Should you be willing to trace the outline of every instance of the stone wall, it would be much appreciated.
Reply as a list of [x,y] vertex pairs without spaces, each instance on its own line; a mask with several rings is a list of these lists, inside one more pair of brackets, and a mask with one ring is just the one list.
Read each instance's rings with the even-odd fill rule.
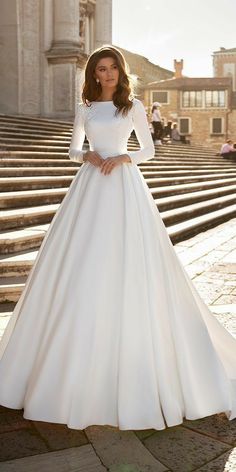
[[236,51],[234,52],[227,52],[227,49],[224,53],[223,49],[222,52],[216,53],[213,56],[213,62],[214,76],[217,77],[232,77],[233,81],[233,90],[236,91]]
[[232,110],[232,111],[229,115],[229,136],[228,136],[235,144],[236,142],[236,110]]
[[89,53],[101,44],[111,43],[112,13],[112,0],[1,0],[0,35],[0,112],[5,113],[23,114],[71,119],[74,114],[76,101],[80,98],[83,79],[83,69]]
[[1,0],[0,29],[0,111],[8,110],[9,113],[14,113],[18,105],[19,96],[18,81],[18,75],[19,59],[17,46],[18,36],[18,17],[16,8],[12,8],[12,3],[7,0]]

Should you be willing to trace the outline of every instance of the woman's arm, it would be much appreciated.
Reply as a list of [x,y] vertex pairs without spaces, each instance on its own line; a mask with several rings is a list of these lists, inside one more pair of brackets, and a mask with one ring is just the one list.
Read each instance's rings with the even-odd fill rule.
[[133,115],[133,119],[134,129],[141,148],[140,150],[136,151],[128,151],[127,154],[130,158],[131,162],[134,164],[138,164],[143,161],[153,158],[155,154],[155,149],[153,141],[149,127],[145,109],[141,101],[137,99],[134,99],[133,108],[134,106]]
[[69,158],[74,161],[80,162],[84,162],[83,158],[86,151],[82,150],[83,145],[85,136],[84,125],[85,106],[83,103],[79,103],[78,105],[77,103],[77,108],[73,127],[73,131],[69,150]]

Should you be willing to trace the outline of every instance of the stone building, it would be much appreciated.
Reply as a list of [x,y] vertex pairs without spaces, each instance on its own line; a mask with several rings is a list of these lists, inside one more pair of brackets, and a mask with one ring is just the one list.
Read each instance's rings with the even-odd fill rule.
[[229,114],[229,137],[236,141],[236,48],[227,49],[222,46],[219,51],[215,51],[213,54],[213,71],[215,77],[230,77],[232,81],[232,89],[231,106],[231,110]]
[[233,91],[236,92],[236,48],[228,49],[221,47],[219,51],[215,51],[213,54],[213,72],[215,77],[231,77],[233,82],[232,87],[233,87]]
[[229,137],[233,138],[232,113],[233,104],[232,99],[232,77],[191,78],[182,76],[183,64],[183,60],[179,61],[175,60],[174,64],[175,68],[175,74],[174,78],[150,83],[145,87],[145,105],[150,109],[152,102],[159,101],[162,105],[161,111],[164,118],[173,122],[177,122],[181,134],[186,136],[190,139],[191,143],[209,145],[219,148],[222,142]]
[[81,74],[88,55],[95,48],[112,41],[112,0],[1,0],[0,5],[0,113],[8,113],[67,118],[74,114],[75,100],[80,96],[82,79]]

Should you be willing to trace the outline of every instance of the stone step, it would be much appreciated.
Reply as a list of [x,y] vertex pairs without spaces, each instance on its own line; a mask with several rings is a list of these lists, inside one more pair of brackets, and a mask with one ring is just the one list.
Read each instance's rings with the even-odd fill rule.
[[38,250],[34,251],[36,250],[27,252],[23,251],[17,253],[12,256],[0,256],[0,279],[3,283],[3,278],[17,277],[26,276],[28,275],[33,264],[37,256]]
[[[27,159],[20,166],[16,167],[6,165],[2,168],[0,162],[0,177],[12,177],[35,176],[46,175],[44,176],[57,175],[75,175],[79,167],[64,166],[60,166],[61,162],[56,166],[44,166],[40,167],[40,165],[28,167],[27,164]],[[187,170],[151,171],[143,171],[142,173],[145,179],[147,178],[162,177],[198,176],[202,177],[203,176],[212,175],[212,177],[220,175],[234,175],[236,172],[236,168],[223,168],[221,169],[212,169],[210,175],[208,169],[191,170]],[[220,174],[220,172],[224,172],[226,174]],[[37,160],[35,164],[39,164]]]
[[8,168],[10,167],[0,168],[0,176],[5,178],[10,177],[21,177],[52,176],[64,176],[69,175],[74,176],[77,172],[77,168],[73,167],[61,167],[57,166],[57,167],[20,167],[14,167]]
[[[55,213],[59,205],[44,205],[46,206],[34,208],[32,213],[28,207],[28,215],[25,209],[21,209],[16,212],[10,211],[6,213],[2,212],[5,217],[5,221],[0,215],[1,228],[12,227],[18,228],[19,226],[13,221],[15,213],[17,213],[16,217],[21,221],[21,212],[24,219],[23,229],[18,229],[5,231],[0,233],[0,253],[5,254],[12,253],[26,249],[30,249],[39,247],[47,230],[51,220]],[[236,186],[209,190],[163,198],[155,199],[155,202],[160,212],[166,217],[165,222],[167,226],[168,220],[171,214],[169,210],[178,210],[171,213],[175,219],[176,212],[180,220],[183,214],[185,219],[191,217],[191,212],[194,208],[195,213],[206,211],[210,211],[218,206],[223,207],[235,202],[236,196]],[[36,218],[43,223],[36,226],[26,226],[32,224],[32,218]],[[44,218],[44,211],[46,212],[47,224],[43,224]],[[48,212],[51,208],[50,219],[48,216]],[[195,206],[199,201],[199,207]],[[192,207],[190,212],[188,205]],[[37,208],[39,211],[37,215]]]
[[[25,159],[9,157],[11,158],[5,158],[0,158],[0,175],[5,176],[8,171],[14,173],[17,169],[21,172],[38,172],[37,168],[41,171],[47,173],[48,169],[53,171],[58,166],[61,170],[70,168],[74,168],[75,172],[82,165],[73,161],[68,158],[66,159]],[[226,165],[228,166],[216,165],[214,166],[210,165],[206,166],[201,165],[201,167],[192,165],[191,166],[167,165],[159,164],[161,165],[153,164],[155,165],[140,166],[140,170],[145,177],[154,176],[183,175],[197,175],[210,173],[218,173],[223,172],[232,173],[236,172],[236,166]]]
[[15,177],[4,178],[0,178],[0,189],[6,192],[14,190],[30,190],[35,189],[63,187],[68,187],[73,180],[73,176],[32,176],[30,177],[21,177],[13,178]]
[[[170,144],[171,145],[160,146],[156,145],[154,146],[158,153],[177,153],[183,155],[187,154],[192,153],[195,155],[201,154],[207,156],[212,157],[216,157],[219,155],[218,154],[215,150],[211,150],[202,148],[198,148],[194,145],[195,146],[186,146],[188,147],[182,146],[178,146]],[[134,144],[138,145],[138,141],[134,140]]]
[[227,187],[229,185],[236,185],[236,179],[227,178],[229,179],[225,179],[210,181],[212,180],[197,183],[193,183],[179,184],[171,186],[155,187],[150,188],[152,194],[154,198],[158,197],[158,198],[166,196],[177,195],[181,193],[194,192],[200,190],[205,190],[213,188],[223,187]]
[[52,189],[48,188],[47,189],[31,190],[22,191],[4,192],[0,193],[0,209],[6,209],[24,207],[31,207],[37,205],[45,205],[49,204],[60,203],[68,191],[68,187],[64,188],[56,188]]
[[180,157],[176,158],[170,157],[164,157],[160,155],[148,160],[143,162],[139,164],[140,168],[151,166],[161,166],[165,165],[172,166],[192,166],[197,168],[201,167],[214,167],[216,166],[221,168],[226,167],[235,168],[236,165],[234,161],[225,160],[221,159],[209,160],[210,159],[201,160],[200,162],[196,159],[189,156],[189,158],[184,160]]
[[56,120],[48,118],[44,118],[24,115],[25,116],[10,115],[0,114],[0,124],[6,122],[28,124],[26,123],[32,124],[36,124],[41,125],[46,124],[48,127],[53,126],[57,126],[63,128],[65,128],[73,125],[73,124],[72,120],[64,121],[66,120]]
[[[61,146],[63,145],[69,147],[71,139],[71,134],[65,136],[61,136],[51,135],[39,137],[34,135],[27,137],[20,137],[18,133],[18,135],[11,137],[2,135],[0,139],[0,147],[3,149],[11,149],[11,144],[14,151],[16,145],[18,145],[21,149],[23,145],[29,146],[36,145],[40,147],[47,146]],[[156,150],[156,154],[161,156],[172,157],[176,157],[180,156],[183,160],[190,157],[194,157],[199,160],[205,159],[209,159],[213,161],[222,160],[222,157],[214,155],[201,152],[197,152],[193,150],[189,150],[188,152],[182,152],[175,149],[171,149],[167,150]],[[139,146],[135,143],[129,141],[129,145],[130,149],[137,149]]]
[[2,150],[9,151],[35,151],[48,152],[50,151],[58,153],[62,152],[64,153],[68,152],[68,150],[69,146],[59,145],[50,145],[52,146],[46,145],[44,146],[40,144],[39,146],[36,142],[36,144],[29,145],[25,144],[26,145],[17,144],[13,144],[1,143],[0,147],[1,147]]
[[0,255],[9,254],[13,254],[18,253],[22,251],[35,249],[39,248],[47,231],[49,227],[50,223],[40,225],[25,227],[22,229],[10,230],[7,232],[0,232]]
[[226,187],[222,187],[187,193],[165,197],[155,199],[155,203],[156,203],[160,211],[164,211],[189,205],[199,202],[207,201],[216,198],[231,195],[235,196],[236,192],[236,185],[231,185]]
[[209,213],[213,213],[215,211],[225,207],[230,206],[236,205],[236,191],[235,194],[217,198],[192,204],[182,207],[171,209],[160,213],[164,222],[167,227],[184,221],[189,220],[194,217],[195,217]]
[[57,160],[56,158],[52,159],[48,158],[34,158],[30,159],[30,158],[23,159],[19,157],[13,158],[15,157],[0,157],[0,170],[9,169],[12,167],[15,168],[20,168],[24,167],[36,169],[36,167],[40,167],[45,170],[49,167],[53,168],[60,167],[65,169],[69,167],[73,167],[78,168],[80,167],[80,163],[70,160],[67,155],[65,159],[62,158]]
[[[6,209],[40,205],[56,203],[60,203],[68,191],[68,187],[64,188],[52,188],[32,190],[7,192],[0,192],[0,209]],[[223,188],[223,194],[230,193],[236,193],[236,185],[231,185],[224,187],[216,187],[216,189],[212,189],[214,195],[219,193],[219,189]],[[196,200],[198,195],[194,195],[199,192],[194,192],[188,194],[192,200]],[[188,198],[186,198],[186,192],[181,200],[185,205],[188,204]],[[175,200],[177,205],[177,196],[175,196]],[[204,195],[206,193],[201,193]],[[164,198],[160,200],[162,201]]]
[[[5,152],[10,151],[34,151],[36,150],[44,152],[64,152],[68,151],[71,139],[69,138],[61,140],[52,139],[51,138],[38,140],[36,139],[12,139],[10,138],[0,139],[0,149]],[[156,152],[157,159],[164,158],[170,158],[178,160],[179,159],[183,162],[189,162],[194,158],[194,162],[210,162],[214,163],[218,162],[222,162],[224,160],[219,156],[207,156],[199,154],[195,155],[188,152],[185,156],[183,153],[179,154],[175,151],[176,152],[160,153]],[[128,150],[132,151],[137,149],[137,146],[129,143]]]
[[[23,151],[12,151],[0,150],[0,159],[1,165],[4,165],[4,160],[13,158],[16,162],[18,158],[19,159],[25,159],[29,160],[29,166],[32,159],[40,159],[40,161],[44,160],[45,164],[49,158],[51,161],[65,159],[69,161],[74,162],[69,159],[68,152],[40,151],[31,151],[27,150]],[[159,156],[139,164],[139,167],[147,169],[156,167],[157,168],[165,166],[177,167],[186,168],[199,168],[199,163],[196,161],[189,157],[189,159],[184,160],[180,158],[176,159],[170,158],[164,158],[163,156]],[[213,161],[205,160],[200,163],[201,168],[236,168],[236,162],[227,160],[215,160]],[[88,149],[88,147],[85,147],[84,150]],[[74,164],[79,165],[75,161]]]
[[50,223],[58,208],[60,204],[49,204],[51,205],[40,206],[25,208],[5,210],[0,211],[0,228],[6,230],[14,228],[21,228],[26,226],[35,225],[46,223]]
[[174,225],[169,227],[168,230],[169,235],[173,243],[176,243],[184,240],[197,234],[201,231],[204,231],[210,228],[218,225],[224,222],[224,221],[228,221],[236,216],[236,204],[220,209],[208,214],[199,216],[191,219]]
[[217,175],[221,172],[224,172],[228,174],[228,175],[232,175],[236,172],[236,168],[226,168],[218,167],[220,168],[212,169],[204,169],[200,168],[196,169],[186,169],[188,170],[183,169],[179,170],[176,169],[166,170],[161,169],[159,170],[146,171],[142,169],[141,168],[142,174],[145,178],[158,177],[179,176],[189,176],[196,175],[203,176],[209,174],[210,171],[212,175]]
[[[1,127],[1,142],[5,140],[10,143],[18,142],[20,140],[26,140],[32,142],[36,142],[39,144],[44,140],[59,141],[63,141],[67,142],[71,140],[72,134],[72,129],[69,131],[64,131],[54,132],[46,130],[41,130],[37,128],[33,129],[25,129],[13,128],[12,125],[8,127]],[[215,158],[217,157],[215,151],[201,150],[197,149],[191,147],[186,149],[182,147],[183,148],[178,148],[169,146],[164,148],[157,148],[158,155],[159,154],[167,155],[171,154],[176,155],[181,154],[181,156],[187,156],[190,154],[197,157],[201,155],[205,157]],[[139,147],[138,141],[131,138],[129,138],[129,142],[131,146]]]
[[[185,192],[185,187],[192,185],[192,189],[201,187],[210,188],[218,186],[230,185],[236,183],[236,176],[229,174],[228,176],[226,173],[224,177],[214,178],[214,176],[207,179],[204,177],[195,176],[185,177],[171,177],[167,178],[163,177],[150,179],[145,179],[151,190],[160,191],[160,187],[167,187],[167,192],[169,187],[178,185],[178,190]],[[68,187],[71,183],[73,179],[73,176],[32,176],[30,177],[16,177],[0,178],[0,188],[5,192],[9,192],[13,190],[28,190],[48,188]],[[184,182],[183,187],[182,182]]]
[[7,303],[16,302],[18,301],[23,290],[27,279],[27,276],[22,276],[20,277],[13,277],[13,278],[6,281],[4,278],[0,278],[0,303]]
[[40,148],[44,146],[62,146],[69,147],[69,145],[71,140],[70,136],[63,139],[58,139],[49,137],[40,139],[36,138],[32,139],[24,139],[16,137],[12,138],[0,138],[0,148],[4,149],[7,146],[13,145],[11,146],[15,149],[15,145],[19,148],[26,145],[27,147],[33,145],[35,145]]
[[[15,136],[9,137],[5,137],[1,136],[0,140],[0,144],[3,149],[11,149],[11,144],[14,151],[15,145],[19,145],[21,149],[23,145],[37,145],[40,147],[48,145],[49,146],[58,146],[63,144],[68,147],[71,139],[71,134],[66,136],[62,136],[57,139],[55,133],[39,139],[36,135],[32,135],[28,138],[20,138],[19,134]],[[217,156],[216,154],[197,151],[193,148],[186,150],[188,151],[177,149],[173,147],[166,149],[156,149],[158,155],[161,155],[170,157],[181,156],[182,159],[189,158],[189,156],[193,156],[197,159],[210,159],[215,160],[220,159],[222,160],[221,156]],[[136,149],[140,146],[136,143],[129,139],[128,143],[131,149]]]
[[153,161],[153,160],[149,161],[149,164],[145,163],[139,163],[139,167],[141,171],[166,170],[170,170],[168,169],[175,170],[199,170],[197,169],[207,170],[211,171],[212,170],[232,169],[236,169],[236,164],[229,162],[224,162],[223,166],[222,163],[217,163],[213,164],[209,163],[194,164],[190,162],[188,163],[184,163],[181,161],[174,161],[168,160],[164,160],[160,158],[157,162],[157,160]]
[[[0,146],[2,153],[4,150],[6,154],[7,151],[17,152],[22,151],[28,151],[45,152],[62,153],[60,152],[68,153],[70,143],[71,139],[67,139],[63,141],[47,140],[39,140],[41,141],[33,140],[25,140],[15,139],[15,143],[11,143],[9,139],[5,140],[0,140]],[[136,150],[137,146],[130,144],[128,146],[128,150]],[[199,160],[204,159],[204,157],[199,157]],[[182,159],[185,160],[184,156]]]
[[[27,277],[37,255],[37,251],[27,255],[25,254],[18,255],[12,258],[5,258],[5,269],[4,266],[4,258],[0,262],[1,271],[0,284],[0,302],[5,303],[16,302],[19,298],[25,284]],[[216,225],[236,216],[236,204],[224,208],[213,212],[209,214],[196,217],[184,222],[170,226],[167,230],[172,241],[174,243],[181,241],[192,235]],[[18,276],[11,275],[7,276],[5,274],[15,274],[18,273]]]
[[[15,208],[11,210],[4,210],[0,211],[0,227],[6,229],[20,227],[28,225],[48,223],[51,219],[60,204],[48,204],[48,205],[25,208]],[[236,179],[223,179],[220,181],[208,182],[170,186],[158,188],[150,188],[151,192],[154,198],[158,198],[177,195],[176,194],[194,193],[201,190],[214,188],[219,189],[219,187],[223,187],[227,189],[228,185],[231,188],[228,193],[232,191],[232,186],[230,186],[231,181],[236,185]],[[213,184],[217,182],[217,186]]]
[[12,151],[0,150],[0,158],[13,158],[16,160],[19,158],[23,158],[28,160],[30,164],[31,159],[43,159],[47,160],[48,158],[52,160],[57,159],[68,159],[69,161],[68,151],[64,152],[65,153],[59,152],[47,151],[41,151],[37,150],[33,151],[26,150],[22,151],[16,150]]
[[11,122],[7,122],[5,123],[0,120],[0,127],[3,133],[7,133],[11,135],[12,136],[16,135],[19,133],[34,135],[37,135],[42,134],[47,136],[50,135],[54,135],[55,130],[56,132],[61,136],[65,136],[69,135],[71,136],[73,128],[73,127],[72,123],[69,127],[63,127],[65,128],[59,127],[58,129],[55,124],[55,128],[49,127],[45,125],[41,126],[37,124],[28,124],[25,126],[22,124]]
[[145,179],[147,184],[151,188],[156,186],[157,185],[161,186],[162,185],[174,185],[183,183],[200,182],[208,180],[211,181],[222,179],[229,179],[236,178],[236,174],[235,172],[233,173],[218,173],[214,175],[209,173],[203,176],[198,175],[184,176],[180,176],[158,177],[154,177],[150,178],[148,177]]
[[[4,123],[8,123],[12,125],[21,123],[23,126],[27,126],[31,125],[36,126],[36,124],[38,129],[41,126],[47,126],[47,129],[50,129],[50,127],[58,127],[62,129],[72,128],[73,124],[73,119],[69,120],[70,121],[55,120],[48,118],[41,118],[37,117],[37,118],[29,116],[28,117],[24,116],[2,115],[0,117],[0,123],[3,127]],[[202,150],[210,153],[215,151],[209,149],[207,146],[201,145],[195,145],[194,148],[199,151]],[[176,144],[174,148],[183,150],[192,146],[183,146],[183,144]],[[132,140],[137,143],[137,139],[134,135],[130,135]],[[162,147],[168,147],[168,144]],[[156,146],[161,148],[162,146]]]
[[40,130],[36,130],[28,131],[16,129],[14,130],[13,131],[11,127],[9,130],[1,128],[1,139],[15,139],[13,140],[20,139],[25,139],[36,140],[40,143],[42,138],[43,139],[53,139],[62,141],[65,140],[70,140],[72,135],[72,132],[61,132],[56,134],[51,132],[40,132]]
[[177,160],[184,161],[192,162],[193,160],[200,163],[202,162],[217,163],[223,163],[226,161],[220,156],[207,156],[198,152],[195,156],[193,153],[189,152],[184,155],[183,153],[171,152],[166,153],[160,152],[155,151],[155,158],[152,158],[152,162],[158,159],[167,159],[165,160],[171,159],[173,163]]
[[[47,173],[49,168],[50,172],[58,167],[62,170],[72,168],[77,171],[81,165],[81,164],[71,160],[69,158],[65,159],[31,159],[9,158],[0,158],[0,175],[5,176],[8,171],[14,173],[17,169],[21,172],[38,172],[38,170]],[[140,166],[140,170],[145,177],[154,176],[183,175],[197,175],[211,173],[219,173],[223,172],[232,173],[236,172],[236,166],[229,166],[231,165],[223,166],[211,165],[198,167],[198,165],[194,166],[164,165],[155,165]]]

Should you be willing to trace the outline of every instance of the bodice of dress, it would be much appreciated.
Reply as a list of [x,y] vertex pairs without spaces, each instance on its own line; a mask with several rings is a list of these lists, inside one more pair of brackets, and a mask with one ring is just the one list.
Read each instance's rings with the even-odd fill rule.
[[[82,150],[85,134],[89,142],[90,150],[98,152],[104,159],[108,157],[113,157],[124,154],[129,154],[132,164],[137,164],[143,161],[154,157],[155,150],[148,123],[144,106],[140,100],[134,98],[132,107],[125,117],[121,113],[115,114],[117,109],[113,101],[93,102],[88,106],[82,103],[78,104],[75,118],[73,132],[69,152],[70,159],[83,163],[83,156],[86,151]],[[136,151],[127,151],[127,145],[128,139],[133,129],[134,129],[140,145],[140,149]]]

